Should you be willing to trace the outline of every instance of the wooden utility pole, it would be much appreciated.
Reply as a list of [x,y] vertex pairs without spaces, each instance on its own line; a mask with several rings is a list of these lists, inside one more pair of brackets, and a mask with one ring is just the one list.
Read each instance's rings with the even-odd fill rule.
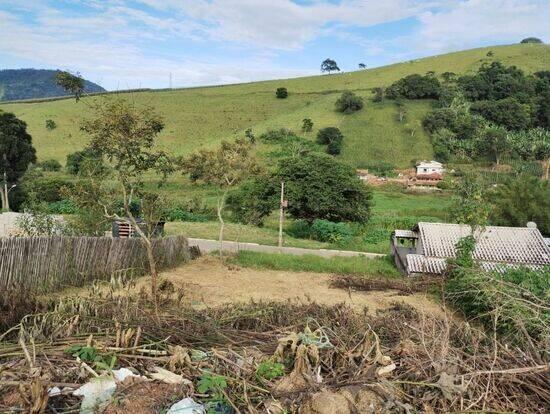
[[286,203],[284,199],[284,181],[281,181],[281,185],[280,204],[280,209],[279,226],[279,230],[278,247],[282,249],[283,245],[283,233],[284,211],[285,206],[286,208]]
[[7,189],[7,175],[5,171],[3,174],[3,188],[1,189],[2,195],[2,211],[8,212],[9,210],[8,187]]

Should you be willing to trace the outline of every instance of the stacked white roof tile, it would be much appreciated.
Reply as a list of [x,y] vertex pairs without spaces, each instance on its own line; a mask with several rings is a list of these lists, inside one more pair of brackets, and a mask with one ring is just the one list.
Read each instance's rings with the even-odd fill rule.
[[[487,270],[501,270],[511,266],[525,266],[533,268],[539,268],[546,265],[550,265],[550,248],[546,243],[540,232],[535,228],[527,228],[488,226],[475,233],[476,245],[473,257],[480,262],[483,268]],[[420,222],[415,229],[419,238],[419,250],[416,255],[407,254],[407,273],[422,273],[441,274],[446,266],[446,259],[455,257],[456,253],[455,245],[462,238],[470,234],[471,230],[469,226],[465,225],[442,223],[430,223]]]

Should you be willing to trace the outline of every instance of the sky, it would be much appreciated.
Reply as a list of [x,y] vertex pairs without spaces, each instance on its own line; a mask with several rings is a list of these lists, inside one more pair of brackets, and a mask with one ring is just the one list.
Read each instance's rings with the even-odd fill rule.
[[335,59],[343,71],[357,70],[359,62],[372,67],[448,52],[492,45],[517,43],[525,37],[534,36],[550,42],[550,0],[0,0],[0,69],[15,68],[37,68],[70,70],[110,90],[146,87],[153,88],[180,87],[234,83],[318,74],[321,62],[326,58]]

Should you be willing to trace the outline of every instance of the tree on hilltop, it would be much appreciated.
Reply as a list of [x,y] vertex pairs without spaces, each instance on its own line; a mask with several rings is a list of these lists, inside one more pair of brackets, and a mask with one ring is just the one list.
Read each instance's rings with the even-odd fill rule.
[[79,101],[84,91],[85,83],[80,73],[72,74],[67,71],[58,71],[55,77],[56,84],[60,86],[68,92],[74,95],[77,102]]
[[321,72],[328,72],[329,74],[333,71],[340,71],[340,69],[337,64],[335,60],[328,58],[322,62],[321,67]]

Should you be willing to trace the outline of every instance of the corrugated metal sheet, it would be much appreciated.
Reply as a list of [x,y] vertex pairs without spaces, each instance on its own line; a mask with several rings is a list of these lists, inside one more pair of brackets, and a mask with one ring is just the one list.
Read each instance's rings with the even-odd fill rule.
[[[529,228],[487,226],[475,235],[477,242],[473,257],[477,260],[484,262],[531,265],[533,266],[550,265],[550,249],[537,229]],[[461,238],[470,234],[470,226],[464,225],[441,223],[428,223],[422,222],[417,225],[423,251],[419,252],[428,258],[446,258],[455,257],[455,245]]]

